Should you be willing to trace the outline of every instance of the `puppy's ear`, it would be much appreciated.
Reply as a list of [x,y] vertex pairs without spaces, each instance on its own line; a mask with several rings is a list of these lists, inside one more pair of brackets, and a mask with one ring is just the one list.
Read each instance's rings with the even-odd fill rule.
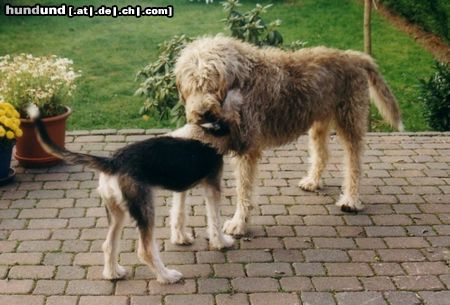
[[228,126],[225,122],[221,121],[216,121],[214,122],[207,122],[200,125],[205,131],[206,132],[211,134],[215,136],[224,136],[229,134],[230,130]]

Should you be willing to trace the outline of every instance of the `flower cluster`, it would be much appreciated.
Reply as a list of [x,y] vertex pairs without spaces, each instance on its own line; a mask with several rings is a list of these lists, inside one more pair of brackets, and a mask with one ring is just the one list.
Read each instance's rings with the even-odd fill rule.
[[55,56],[35,57],[29,54],[23,54],[11,57],[9,54],[0,58],[0,99],[9,101],[22,115],[26,115],[25,110],[30,103],[36,104],[41,110],[42,116],[50,116],[60,114],[65,111],[63,104],[73,93],[76,87],[75,81],[80,75],[74,71],[72,61],[68,59]]
[[20,116],[18,112],[11,104],[4,102],[0,102],[0,140],[1,146],[7,145],[12,143],[15,139],[22,136],[22,131],[20,128]]

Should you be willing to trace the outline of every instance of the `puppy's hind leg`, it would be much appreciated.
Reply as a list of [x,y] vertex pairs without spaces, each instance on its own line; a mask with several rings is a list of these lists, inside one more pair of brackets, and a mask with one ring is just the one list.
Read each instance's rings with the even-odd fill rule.
[[220,219],[220,211],[219,206],[221,197],[220,186],[220,176],[212,180],[208,180],[204,182],[204,186],[206,206],[208,226],[208,231],[210,247],[213,249],[221,249],[230,247],[234,244],[234,240],[232,236],[222,233],[220,228],[221,224]]
[[174,192],[173,195],[172,207],[170,211],[171,240],[172,244],[186,245],[191,244],[193,239],[192,235],[186,232],[186,225],[185,227],[187,211],[185,203],[186,197],[186,192]]
[[131,216],[136,220],[139,232],[139,240],[137,253],[140,260],[148,266],[155,274],[158,282],[163,283],[174,283],[178,281],[182,278],[182,274],[180,272],[166,268],[160,257],[158,245],[154,237],[155,214],[154,211],[151,189],[147,187],[137,185],[129,184],[126,192],[124,192],[128,203]]
[[183,276],[179,271],[173,269],[169,269],[165,266],[160,257],[159,248],[154,236],[153,232],[153,228],[149,227],[139,227],[139,234],[138,255],[139,259],[144,263],[155,273],[157,281],[160,283],[166,284],[178,282]]
[[106,279],[116,279],[126,277],[126,269],[118,264],[119,244],[120,236],[124,223],[125,213],[121,206],[117,203],[122,199],[117,196],[121,191],[117,192],[117,180],[115,179],[101,174],[100,177],[98,191],[104,203],[107,212],[109,227],[106,239],[102,246],[104,254],[104,264],[103,277]]
[[107,210],[109,221],[109,228],[105,242],[102,245],[102,249],[104,253],[104,259],[105,261],[103,273],[103,277],[106,279],[117,279],[122,278],[126,276],[126,272],[125,268],[118,264],[119,245],[120,235],[122,231],[125,215],[124,211],[113,201],[105,201],[105,206]]
[[307,176],[302,179],[299,184],[299,187],[306,191],[314,191],[322,186],[320,181],[322,173],[325,168],[328,157],[328,136],[330,121],[325,122],[315,122],[311,128],[309,132],[310,152],[310,158],[312,163]]

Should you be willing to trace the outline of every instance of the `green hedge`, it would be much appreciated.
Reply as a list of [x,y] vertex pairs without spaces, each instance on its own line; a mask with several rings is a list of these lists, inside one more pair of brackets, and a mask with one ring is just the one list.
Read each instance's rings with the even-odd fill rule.
[[425,30],[436,34],[444,38],[448,42],[450,42],[449,22],[450,20],[450,0],[379,0],[389,8],[395,11],[406,18],[410,21],[420,26]]

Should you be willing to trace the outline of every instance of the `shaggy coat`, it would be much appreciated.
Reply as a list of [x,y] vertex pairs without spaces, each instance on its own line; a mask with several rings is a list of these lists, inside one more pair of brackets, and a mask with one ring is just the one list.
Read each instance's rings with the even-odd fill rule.
[[103,275],[106,279],[123,278],[126,274],[126,270],[118,264],[119,247],[118,243],[125,219],[125,214],[129,213],[136,222],[139,232],[138,256],[156,275],[158,281],[162,283],[174,283],[183,277],[178,271],[166,268],[160,258],[158,246],[154,237],[155,215],[153,200],[154,189],[161,187],[175,192],[171,212],[171,242],[178,244],[190,244],[193,238],[186,231],[185,191],[199,183],[204,187],[205,193],[209,238],[211,247],[219,249],[231,246],[234,240],[221,232],[219,215],[220,187],[223,159],[222,155],[228,151],[229,142],[226,137],[212,136],[198,125],[187,125],[166,136],[157,137],[134,143],[116,151],[111,157],[103,157],[69,151],[54,144],[49,137],[36,108],[30,107],[30,117],[35,121],[37,134],[41,144],[46,151],[71,163],[81,164],[100,171],[98,191],[106,208],[109,226],[107,237],[103,245],[105,263]]
[[215,122],[229,129],[233,150],[236,154],[237,168],[237,210],[232,220],[225,222],[225,232],[238,235],[245,233],[245,223],[249,217],[250,197],[256,165],[263,149],[288,143],[309,130],[312,165],[308,175],[300,183],[300,188],[314,192],[320,185],[320,179],[327,157],[327,137],[330,127],[334,125],[346,152],[346,167],[342,198],[336,203],[345,211],[357,211],[363,208],[358,196],[360,169],[360,161],[370,104],[369,91],[382,115],[394,128],[402,129],[400,112],[396,101],[371,57],[357,51],[344,51],[322,47],[306,48],[292,53],[273,48],[259,48],[232,38],[217,36],[201,38],[187,45],[178,59],[175,70],[178,89],[185,103],[188,122],[196,124]]

